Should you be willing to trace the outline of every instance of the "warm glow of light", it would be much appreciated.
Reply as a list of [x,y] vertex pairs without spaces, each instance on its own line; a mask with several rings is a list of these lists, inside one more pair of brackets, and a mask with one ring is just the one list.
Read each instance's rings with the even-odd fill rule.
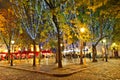
[[80,28],[80,32],[84,33],[85,32],[85,28]]
[[112,43],[111,48],[114,49],[112,48],[117,48],[119,46],[115,43],[116,42]]
[[21,51],[21,48],[18,48],[19,51]]
[[8,50],[6,49],[2,52],[8,52]]
[[[36,50],[38,53],[39,49],[39,46],[37,44],[36,46]],[[34,51],[33,46],[32,44],[31,47],[31,51]]]
[[31,51],[35,51],[33,49],[33,46],[31,46]]
[[116,46],[116,43],[113,43],[113,46]]
[[63,45],[61,42],[60,46],[62,47]]
[[103,43],[106,43],[106,39],[103,39]]
[[28,51],[27,47],[26,49],[25,47],[25,51]]
[[39,46],[37,44],[36,46],[36,50],[38,53],[39,50]]
[[42,49],[43,49],[42,45],[41,48]]
[[16,41],[12,40],[11,43],[14,44],[15,42]]

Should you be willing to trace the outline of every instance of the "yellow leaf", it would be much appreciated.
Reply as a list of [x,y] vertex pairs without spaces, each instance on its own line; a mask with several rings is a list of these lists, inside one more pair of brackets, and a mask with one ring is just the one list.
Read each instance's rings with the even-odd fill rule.
[[20,28],[20,31],[19,31],[21,35],[23,32],[23,31],[21,27]]

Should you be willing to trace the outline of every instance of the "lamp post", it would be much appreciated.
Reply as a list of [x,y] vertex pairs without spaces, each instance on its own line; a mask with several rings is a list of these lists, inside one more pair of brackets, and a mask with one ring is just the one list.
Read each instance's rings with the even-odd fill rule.
[[[60,44],[61,52],[63,52],[63,50],[64,44],[62,43]],[[62,55],[64,54],[62,53],[61,53]],[[61,57],[61,59],[62,59],[62,58]]]
[[[80,45],[80,64],[83,64],[83,55],[82,51],[83,47],[83,42],[81,38]],[[82,36],[82,32],[83,34],[85,32],[85,28],[83,27],[84,28],[80,28],[80,32]]]
[[105,52],[105,58],[106,62],[108,62],[107,57],[107,50],[106,39],[103,39],[104,48]]
[[[15,41],[12,40],[11,42],[12,46],[12,53],[14,53],[14,49],[13,49]],[[13,66],[13,54],[11,54],[11,64],[9,65]]]

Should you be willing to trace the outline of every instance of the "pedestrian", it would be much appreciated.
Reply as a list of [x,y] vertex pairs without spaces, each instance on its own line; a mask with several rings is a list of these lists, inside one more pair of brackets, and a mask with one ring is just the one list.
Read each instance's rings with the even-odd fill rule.
[[91,53],[89,53],[89,58],[91,62],[92,55],[91,57]]

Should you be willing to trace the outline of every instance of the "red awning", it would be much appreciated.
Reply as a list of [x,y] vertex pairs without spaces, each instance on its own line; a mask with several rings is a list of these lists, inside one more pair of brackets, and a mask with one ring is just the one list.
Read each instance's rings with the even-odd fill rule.
[[51,50],[42,50],[41,52],[44,54],[51,53]]

